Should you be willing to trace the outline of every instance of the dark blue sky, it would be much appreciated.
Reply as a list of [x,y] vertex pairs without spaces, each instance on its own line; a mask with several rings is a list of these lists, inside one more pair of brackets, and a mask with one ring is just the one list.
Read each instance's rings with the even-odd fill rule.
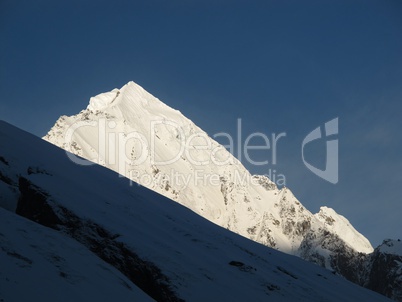
[[[211,135],[223,131],[235,134],[237,118],[242,118],[244,136],[257,131],[268,134],[286,132],[287,136],[278,143],[278,164],[258,167],[243,163],[254,173],[266,174],[270,169],[285,175],[287,184],[304,205],[314,212],[322,205],[331,207],[348,218],[352,224],[376,245],[385,237],[402,238],[402,212],[402,137],[400,133],[402,108],[402,1],[135,1],[36,1],[0,0],[0,118],[42,137],[61,115],[72,115],[85,108],[91,96],[123,85],[132,79],[170,106],[179,110]],[[319,178],[305,167],[301,158],[301,142],[309,132],[335,117],[339,117],[339,184],[333,185]],[[310,162],[323,167],[325,160],[325,142],[312,144],[307,157]],[[270,151],[255,151],[254,158],[271,159]]]

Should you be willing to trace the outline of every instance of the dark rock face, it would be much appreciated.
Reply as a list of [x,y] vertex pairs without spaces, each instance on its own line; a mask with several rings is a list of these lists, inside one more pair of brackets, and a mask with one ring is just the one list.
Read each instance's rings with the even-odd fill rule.
[[161,273],[160,269],[151,262],[143,260],[133,251],[123,243],[118,241],[119,234],[112,234],[107,230],[93,221],[82,219],[69,210],[64,207],[56,204],[48,194],[25,178],[20,177],[19,181],[20,197],[18,203],[16,213],[45,226],[61,231],[65,233],[86,246],[102,259],[116,268],[129,278],[135,284],[151,297],[157,301],[167,301],[172,302],[183,301],[174,292],[170,285],[169,279]]
[[[402,301],[402,255],[389,254],[381,251],[381,246],[376,248],[372,254],[365,254],[356,252],[348,246],[337,236],[328,232],[320,230],[319,232],[309,232],[301,244],[300,249],[300,254],[303,259],[333,270],[334,273],[341,275],[350,281],[367,288],[382,294],[396,301]],[[322,255],[316,251],[322,249],[324,249],[330,252],[330,262],[328,263]],[[383,244],[388,244],[385,240]]]
[[[381,251],[381,245],[370,255],[370,259],[371,269],[368,278],[367,282],[366,287],[372,290],[380,293],[397,301],[402,301],[402,255],[392,254]],[[389,244],[390,241],[386,240],[382,244]]]
[[[305,237],[300,246],[300,254],[302,258],[308,261],[316,263],[321,266],[325,267],[334,271],[334,272],[343,276],[349,280],[360,285],[364,283],[367,272],[365,266],[367,255],[362,253],[358,253],[343,242],[338,236],[327,231],[321,229],[316,232],[311,230]],[[329,261],[318,251],[325,250],[330,253]]]
[[19,183],[20,197],[17,206],[16,213],[42,225],[58,230],[58,226],[61,224],[61,220],[58,217],[54,212],[52,208],[48,203],[49,195],[38,187],[32,184],[30,181],[23,177],[19,177]]

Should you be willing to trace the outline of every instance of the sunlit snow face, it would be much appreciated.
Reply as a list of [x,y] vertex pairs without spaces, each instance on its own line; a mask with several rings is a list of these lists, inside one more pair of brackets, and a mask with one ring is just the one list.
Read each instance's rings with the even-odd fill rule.
[[[172,166],[186,160],[198,173],[208,165],[221,166],[235,165],[240,162],[245,163],[249,166],[271,166],[265,174],[278,185],[283,187],[286,183],[286,176],[276,171],[275,167],[278,163],[278,152],[281,141],[286,139],[287,133],[270,133],[256,132],[244,135],[242,118],[237,120],[236,131],[235,135],[225,132],[219,132],[210,137],[178,111],[168,107],[137,84],[131,82],[121,88],[104,93],[91,98],[88,107],[77,116],[78,118],[69,120],[62,145],[73,154],[68,154],[69,158],[74,162],[81,165],[90,165],[91,163],[73,155],[83,156],[93,162],[108,166],[113,166],[122,175],[133,173],[133,168],[146,164],[150,166]],[[320,177],[332,183],[338,183],[338,139],[330,139],[326,144],[326,164],[324,169],[318,168],[309,163],[305,157],[305,146],[323,137],[319,126],[306,136],[301,145],[302,160],[307,168]],[[325,137],[336,135],[338,131],[338,118],[325,123]],[[84,149],[81,144],[88,144],[88,135],[93,152]],[[208,177],[212,182],[219,179],[219,175]],[[226,142],[222,145],[217,143],[216,139]],[[82,142],[81,136],[85,137],[86,142]],[[180,176],[187,179],[188,175]],[[139,174],[137,169],[134,174]]]

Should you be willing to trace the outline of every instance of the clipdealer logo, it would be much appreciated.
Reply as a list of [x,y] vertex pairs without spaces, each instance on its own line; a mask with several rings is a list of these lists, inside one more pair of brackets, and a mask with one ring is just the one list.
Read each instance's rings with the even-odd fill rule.
[[[267,165],[269,161],[257,161],[250,158],[249,150],[266,150],[271,152],[271,165],[277,165],[277,147],[279,139],[286,137],[286,133],[273,134],[269,137],[265,134],[260,132],[252,133],[243,140],[242,133],[242,121],[238,118],[237,125],[237,135],[234,139],[230,134],[221,132],[212,136],[213,138],[222,137],[228,140],[227,145],[212,144],[212,141],[205,132],[197,132],[186,135],[184,128],[175,122],[164,119],[150,121],[149,132],[147,137],[142,132],[134,131],[127,133],[118,130],[118,121],[101,118],[96,121],[80,120],[70,126],[65,133],[64,147],[70,160],[79,165],[90,165],[97,163],[106,166],[115,166],[119,175],[129,176],[132,170],[145,163],[151,166],[169,166],[183,157],[194,166],[200,168],[211,163],[218,166],[232,165],[241,160],[243,155],[245,160],[250,164],[257,166]],[[303,139],[301,147],[301,155],[303,163],[308,169],[319,177],[333,184],[338,183],[338,138],[338,117],[326,122],[323,128],[319,126],[312,131]],[[157,159],[158,151],[156,142],[158,126],[175,134],[178,149],[170,152],[174,155],[170,158]],[[305,146],[319,139],[326,139],[326,162],[325,169],[319,169],[307,161],[305,157]],[[85,130],[92,127],[91,133],[96,132],[97,136],[97,142],[95,158],[84,159],[74,154],[79,148],[75,138],[85,136]],[[276,175],[276,170],[270,171],[268,177],[279,185],[286,185],[285,176],[281,174]],[[224,148],[234,156],[219,158],[218,154]],[[251,144],[251,139],[258,138],[263,142],[258,145]],[[202,160],[194,156],[194,152],[205,154]],[[134,157],[127,154],[128,145],[135,154]],[[235,141],[237,142],[237,160],[235,156]]]
[[[307,135],[304,139],[302,143],[302,158],[303,162],[308,169],[321,178],[333,184],[338,183],[339,177],[338,169],[339,165],[338,139],[333,139],[338,133],[338,117],[325,123],[324,128],[325,137],[323,137],[323,133],[320,126],[316,128]],[[326,165],[324,170],[315,167],[306,161],[304,151],[305,146],[310,143],[314,141],[322,138],[329,138],[326,142]]]

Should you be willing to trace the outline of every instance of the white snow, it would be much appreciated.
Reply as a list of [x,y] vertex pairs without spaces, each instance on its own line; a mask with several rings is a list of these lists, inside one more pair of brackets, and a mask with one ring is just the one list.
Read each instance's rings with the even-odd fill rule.
[[[74,116],[60,118],[44,139],[66,150],[107,167],[187,207],[196,213],[221,226],[260,243],[297,256],[299,246],[309,228],[313,230],[324,228],[335,233],[351,247],[358,252],[370,253],[373,249],[369,241],[352,226],[345,218],[328,208],[321,214],[314,215],[301,204],[288,188],[279,189],[269,179],[251,175],[239,161],[214,140],[178,111],[169,107],[134,82],[130,82],[120,89],[115,89],[108,93],[99,95],[91,99],[88,109]],[[337,221],[330,226],[322,217],[327,212]]]
[[88,106],[87,109],[95,111],[97,110],[101,110],[107,107],[108,106],[115,100],[119,93],[119,89],[113,89],[112,91],[108,92],[102,93],[96,96],[90,98],[90,101]]
[[[360,287],[320,267],[262,245],[235,234],[208,221],[186,208],[142,186],[130,186],[128,180],[120,177],[114,172],[99,166],[82,166],[72,163],[66,156],[65,152],[29,134],[0,121],[0,156],[7,160],[7,172],[6,176],[14,181],[23,176],[48,195],[47,202],[59,216],[61,206],[74,213],[84,223],[76,225],[85,233],[85,221],[95,222],[112,234],[118,234],[115,240],[127,246],[144,260],[154,263],[169,280],[172,287],[179,297],[187,301],[356,301],[389,301],[385,297]],[[20,273],[19,265],[26,266],[26,261],[11,257],[4,248],[0,251],[2,259],[1,278],[8,278],[14,282],[0,282],[0,297],[7,301],[65,301],[74,296],[73,301],[82,301],[85,294],[86,300],[123,301],[122,294],[128,299],[131,292],[118,282],[125,279],[115,271],[109,268],[103,273],[104,263],[64,235],[18,218],[15,214],[7,215],[2,211],[0,238],[2,246],[32,260],[32,267],[23,268],[24,273]],[[273,196],[278,192],[277,201],[287,207],[297,205],[293,215],[301,215],[302,206],[294,203],[294,197],[286,190],[268,190],[261,186],[254,186],[255,194],[269,193]],[[67,260],[59,268],[49,256],[53,253]],[[140,291],[132,287],[133,301],[142,296]],[[59,270],[63,270],[70,279],[57,277]],[[31,295],[32,299],[25,299],[24,286]],[[35,298],[43,292],[44,297],[40,299]],[[70,286],[68,281],[77,282]],[[275,209],[275,201],[271,208]]]
[[337,213],[336,213],[334,209],[324,206],[320,208],[319,213],[313,215],[324,224],[326,229],[337,235],[342,239],[348,244],[353,243],[352,247],[357,251],[363,253],[367,254],[373,252],[374,249],[369,241],[357,231],[345,217]]

